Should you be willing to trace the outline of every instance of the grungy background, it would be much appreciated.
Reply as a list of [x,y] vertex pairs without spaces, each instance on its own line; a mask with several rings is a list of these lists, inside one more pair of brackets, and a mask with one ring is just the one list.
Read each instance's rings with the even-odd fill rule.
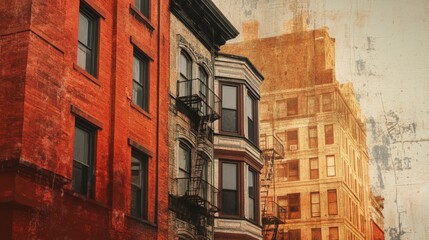
[[[255,20],[259,22],[259,37],[268,37],[291,32],[297,29],[296,24],[307,25],[308,29],[327,27],[331,37],[336,38],[336,74],[338,82],[353,82],[357,98],[367,122],[367,135],[370,158],[372,189],[375,194],[382,195],[385,199],[384,209],[386,240],[422,240],[429,239],[429,0],[212,0],[241,33],[243,21]],[[241,35],[233,41],[241,41]]]

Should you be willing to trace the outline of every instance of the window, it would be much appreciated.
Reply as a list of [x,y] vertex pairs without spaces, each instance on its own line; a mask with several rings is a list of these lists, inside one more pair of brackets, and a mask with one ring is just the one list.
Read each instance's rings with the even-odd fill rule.
[[319,169],[318,158],[310,158],[310,179],[318,179],[319,177]]
[[287,100],[287,116],[293,116],[298,114],[298,99],[296,98],[290,98],[288,99]]
[[229,132],[237,132],[238,134],[238,87],[236,86],[222,85],[222,102],[221,125],[222,131]]
[[338,214],[337,203],[337,193],[335,189],[331,190],[328,190],[328,214],[330,215],[334,215]]
[[338,240],[339,238],[338,227],[330,227],[329,230],[329,240]]
[[287,235],[287,240],[301,240],[301,230],[299,229],[290,229],[287,233],[288,237]]
[[133,102],[142,108],[143,110],[148,111],[149,92],[148,88],[149,84],[148,85],[149,77],[149,62],[147,58],[141,54],[135,51],[134,55],[133,66]]
[[324,126],[325,134],[325,143],[326,145],[331,144],[335,143],[334,142],[334,131],[333,126],[331,123],[330,125],[326,125]]
[[257,144],[257,121],[255,111],[256,113],[256,101],[252,96],[248,94],[246,100],[246,113],[248,128],[247,134],[248,138],[252,143]]
[[286,180],[291,181],[299,180],[299,160],[290,160],[288,163],[288,176],[287,174],[288,179]]
[[288,199],[289,215],[289,219],[296,219],[300,218],[300,194],[298,193],[294,193],[296,194],[288,194]]
[[311,240],[322,240],[321,229],[322,228],[312,228],[311,231]]
[[329,177],[334,176],[336,175],[335,158],[334,156],[326,156],[327,170],[327,176]]
[[314,217],[320,217],[320,196],[319,192],[315,192],[310,194],[311,206],[311,216]]
[[134,150],[132,151],[131,164],[131,215],[140,218],[147,218],[147,174],[147,170],[148,156]]
[[179,145],[179,170],[178,177],[179,179],[178,184],[179,195],[184,195],[188,189],[189,187],[189,183],[191,175],[191,148],[187,145],[181,142]]
[[209,106],[215,107],[211,105],[215,103],[213,103],[209,102],[208,90],[209,88],[208,75],[201,65],[199,68],[200,88],[199,96],[200,96],[202,100],[201,109],[200,109],[203,115],[204,116],[208,114],[209,114],[208,109]]
[[135,5],[138,10],[147,18],[149,19],[149,0],[135,0]]
[[291,130],[286,132],[287,142],[287,150],[292,150],[290,151],[298,150],[298,130]]
[[315,96],[309,96],[308,99],[308,114],[312,115],[317,113],[319,111],[319,107],[317,99]]
[[92,197],[94,193],[93,176],[94,172],[95,152],[96,130],[90,125],[85,122],[76,119],[74,141],[74,156],[73,161],[72,184],[72,190],[87,197]]
[[332,111],[332,94],[330,93],[326,93],[322,95],[322,104],[323,102],[322,108],[323,112]]
[[238,208],[238,164],[232,163],[226,163],[225,161],[222,165],[222,177],[221,208],[223,214],[232,215],[239,215]]
[[192,63],[191,59],[186,53],[182,51],[180,54],[180,80],[181,84],[179,84],[179,96],[190,96],[191,92],[191,86],[192,86],[190,81],[192,78]]
[[93,76],[96,77],[97,73],[97,58],[98,36],[98,25],[99,17],[87,6],[81,2],[79,15],[78,38],[77,63],[78,66],[85,70]]
[[309,148],[317,148],[318,144],[317,128],[315,125],[314,127],[310,127],[308,128],[309,140]]
[[256,209],[257,204],[256,197],[256,173],[253,171],[249,169],[248,174],[248,205],[249,219],[255,221],[256,219],[256,215],[257,207]]

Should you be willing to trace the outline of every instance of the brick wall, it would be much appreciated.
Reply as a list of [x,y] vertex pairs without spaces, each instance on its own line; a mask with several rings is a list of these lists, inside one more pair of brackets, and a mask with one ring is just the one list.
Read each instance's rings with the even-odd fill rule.
[[[142,19],[135,10],[133,0],[112,1],[90,0],[84,1],[99,14],[98,74],[95,79],[76,66],[79,7],[80,1],[35,0],[17,1],[13,0],[7,5],[0,5],[0,31],[0,101],[0,181],[8,184],[0,187],[0,219],[2,229],[8,239],[43,239],[47,236],[54,238],[83,239],[165,239],[167,234],[167,185],[168,161],[167,134],[168,96],[167,91],[169,75],[169,10],[167,1],[151,1],[150,19]],[[72,171],[75,117],[81,117],[98,126],[95,158],[95,199],[88,199],[72,192],[70,182]],[[147,222],[130,217],[130,195],[131,149],[129,138],[149,151],[150,157],[148,167],[148,213]],[[145,112],[132,104],[132,67],[134,46],[150,57],[149,92],[150,97],[149,110]]]

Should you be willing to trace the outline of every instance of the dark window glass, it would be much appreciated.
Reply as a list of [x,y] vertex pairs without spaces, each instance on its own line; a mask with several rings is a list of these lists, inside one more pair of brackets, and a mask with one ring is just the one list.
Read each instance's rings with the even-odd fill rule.
[[149,0],[135,0],[135,5],[138,10],[147,18],[149,19]]
[[231,86],[223,85],[222,88],[222,121],[222,131],[231,132],[238,132],[238,92],[237,93],[238,88],[235,86]]
[[298,193],[294,194],[289,194],[288,197],[289,214],[289,218],[291,219],[295,219],[300,218],[300,194]]
[[222,190],[221,205],[223,214],[234,215],[238,215],[238,186],[237,182],[238,174],[237,170],[238,170],[237,164],[229,163],[222,163]]
[[180,73],[179,96],[181,97],[186,96],[190,96],[191,94],[191,90],[192,84],[191,86],[192,72],[192,63],[191,59],[186,53],[182,51],[180,54]]
[[248,173],[248,205],[249,219],[254,220],[255,220],[256,214],[256,174],[251,170],[249,170]]
[[94,128],[83,122],[77,120],[75,128],[74,145],[74,152],[72,180],[72,190],[88,197],[92,197],[93,192],[93,188],[92,179],[94,162],[95,146],[95,142],[96,132]]
[[145,110],[148,111],[149,92],[148,88],[149,84],[148,85],[149,71],[149,63],[147,58],[140,54],[136,52],[133,59],[133,102]]
[[296,98],[291,98],[287,99],[287,116],[291,116],[299,114],[298,113],[298,99]]
[[257,120],[255,114],[256,105],[256,101],[252,96],[248,95],[247,94],[246,103],[246,110],[248,129],[248,139],[252,142],[256,144],[256,134],[257,128],[256,130]]
[[90,8],[85,5],[81,3],[80,10],[79,18],[78,41],[77,61],[77,65],[82,68],[95,77],[96,77],[97,67],[96,69],[97,57],[98,31],[98,22],[99,18]]
[[299,180],[299,160],[290,160],[288,163],[288,181],[294,181]]
[[136,217],[143,218],[147,218],[147,159],[149,159],[145,155],[135,151],[133,151],[131,161],[131,215]]
[[333,125],[331,124],[329,125],[325,125],[325,144],[333,144],[334,142],[334,132]]
[[337,193],[335,189],[331,190],[328,190],[328,214],[330,215],[334,215],[338,214],[337,201]]
[[288,240],[301,240],[301,230],[299,229],[294,229],[292,230],[292,229],[287,232],[288,234]]
[[339,238],[338,227],[330,227],[329,230],[329,240],[338,240]]
[[311,240],[322,240],[321,229],[322,228],[312,228],[311,231]]
[[179,180],[179,184],[178,188],[179,192],[179,195],[184,195],[189,188],[189,183],[191,175],[191,149],[185,144],[184,143],[180,143],[179,150],[179,176],[178,174]]
[[208,75],[205,70],[201,67],[199,67],[200,88],[199,96],[200,96],[202,100],[201,109],[202,114],[204,115],[208,114],[208,108],[210,105],[212,108],[214,103],[210,103],[209,100],[209,95],[208,97],[209,90],[208,92],[209,86],[208,79]]
[[291,130],[286,132],[287,138],[287,150],[294,151],[299,149],[298,140],[298,130]]

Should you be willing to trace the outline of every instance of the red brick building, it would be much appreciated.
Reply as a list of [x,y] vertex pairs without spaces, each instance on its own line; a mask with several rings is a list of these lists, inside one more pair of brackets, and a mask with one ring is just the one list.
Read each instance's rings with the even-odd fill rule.
[[168,1],[158,0],[123,0],[119,1],[83,0],[12,0],[0,5],[0,234],[0,239],[166,239],[168,198],[167,187],[168,159],[167,136],[168,99],[167,90],[169,75],[169,10]]

